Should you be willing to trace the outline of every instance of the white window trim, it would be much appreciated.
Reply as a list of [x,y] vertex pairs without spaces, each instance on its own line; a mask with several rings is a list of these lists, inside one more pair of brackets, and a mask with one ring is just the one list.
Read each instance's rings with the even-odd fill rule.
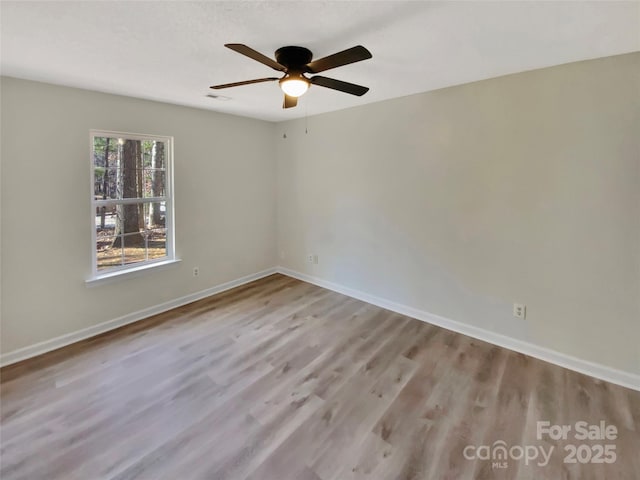
[[[118,278],[136,276],[142,273],[179,262],[175,255],[174,201],[173,154],[173,137],[169,136],[141,134],[103,130],[90,129],[90,176],[89,180],[91,205],[91,227],[92,237],[91,244],[92,272],[90,277],[86,280],[86,284],[94,284],[110,282]],[[160,141],[165,142],[165,169],[166,173],[165,180],[165,223],[167,256],[160,258],[112,268],[102,271],[98,271],[96,245],[97,241],[95,212],[98,207],[105,203],[105,200],[95,200],[95,186],[94,182],[95,166],[93,155],[94,137],[119,137],[132,140],[147,141]],[[123,203],[139,203],[141,199],[124,199]],[[144,198],[142,202],[153,203],[154,198]]]

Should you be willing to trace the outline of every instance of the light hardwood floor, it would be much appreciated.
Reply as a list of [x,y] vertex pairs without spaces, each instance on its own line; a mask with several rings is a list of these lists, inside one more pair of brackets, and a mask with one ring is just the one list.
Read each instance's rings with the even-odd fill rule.
[[[629,390],[458,334],[280,275],[275,275],[1,370],[1,479],[14,479],[155,479],[347,480],[363,478],[385,480],[416,479],[640,479],[640,392]],[[573,425],[579,421],[616,425],[618,438],[607,441],[575,441],[572,430],[566,442],[537,437],[537,421]],[[541,456],[526,465],[524,459],[508,459],[506,468],[492,468],[491,460],[465,459],[474,452],[466,446],[493,445],[501,440],[511,447],[554,449],[547,466],[538,466]],[[564,463],[566,444],[587,444],[580,459],[591,453],[594,444],[615,444],[615,463]]]

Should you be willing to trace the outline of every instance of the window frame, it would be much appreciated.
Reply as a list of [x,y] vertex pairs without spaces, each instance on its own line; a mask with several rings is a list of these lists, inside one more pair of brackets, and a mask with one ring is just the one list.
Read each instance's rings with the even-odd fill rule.
[[[117,277],[158,267],[179,261],[175,255],[175,220],[174,201],[173,136],[132,133],[94,129],[90,129],[90,175],[89,181],[90,185],[91,225],[91,252],[92,263],[91,276],[87,281],[88,283]],[[95,198],[95,169],[94,146],[96,137],[122,138],[127,140],[144,141],[160,141],[165,143],[165,172],[164,197],[159,197],[112,199],[104,200]],[[165,205],[166,256],[125,265],[116,266],[98,270],[96,214],[97,208],[109,204],[137,204],[158,203],[161,198]]]

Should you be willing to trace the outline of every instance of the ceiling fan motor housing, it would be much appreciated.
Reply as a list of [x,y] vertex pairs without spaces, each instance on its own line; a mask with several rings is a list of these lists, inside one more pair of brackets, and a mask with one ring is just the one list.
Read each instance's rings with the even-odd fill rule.
[[311,62],[312,58],[312,52],[306,48],[297,46],[284,46],[275,51],[275,57],[277,62],[285,67],[289,70],[304,72],[307,64]]

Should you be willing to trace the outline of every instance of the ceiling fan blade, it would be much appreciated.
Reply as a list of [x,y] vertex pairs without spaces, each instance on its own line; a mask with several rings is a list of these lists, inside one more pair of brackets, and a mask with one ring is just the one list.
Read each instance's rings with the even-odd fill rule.
[[210,88],[215,89],[221,89],[251,84],[271,81],[280,80],[276,77],[269,77],[265,78],[243,81],[237,82],[218,85],[211,86]]
[[363,46],[356,46],[323,58],[319,59],[307,64],[307,71],[311,73],[318,73],[329,69],[372,58],[372,54]]
[[322,76],[315,76],[310,78],[310,82],[315,85],[317,85],[347,93],[358,96],[364,95],[370,88]]
[[225,44],[225,48],[226,47],[237,52],[279,71],[286,71],[286,67],[278,63],[274,60],[247,46],[243,44],[237,44]]
[[284,98],[283,107],[284,109],[289,108],[296,107],[298,98],[288,95],[285,94]]

